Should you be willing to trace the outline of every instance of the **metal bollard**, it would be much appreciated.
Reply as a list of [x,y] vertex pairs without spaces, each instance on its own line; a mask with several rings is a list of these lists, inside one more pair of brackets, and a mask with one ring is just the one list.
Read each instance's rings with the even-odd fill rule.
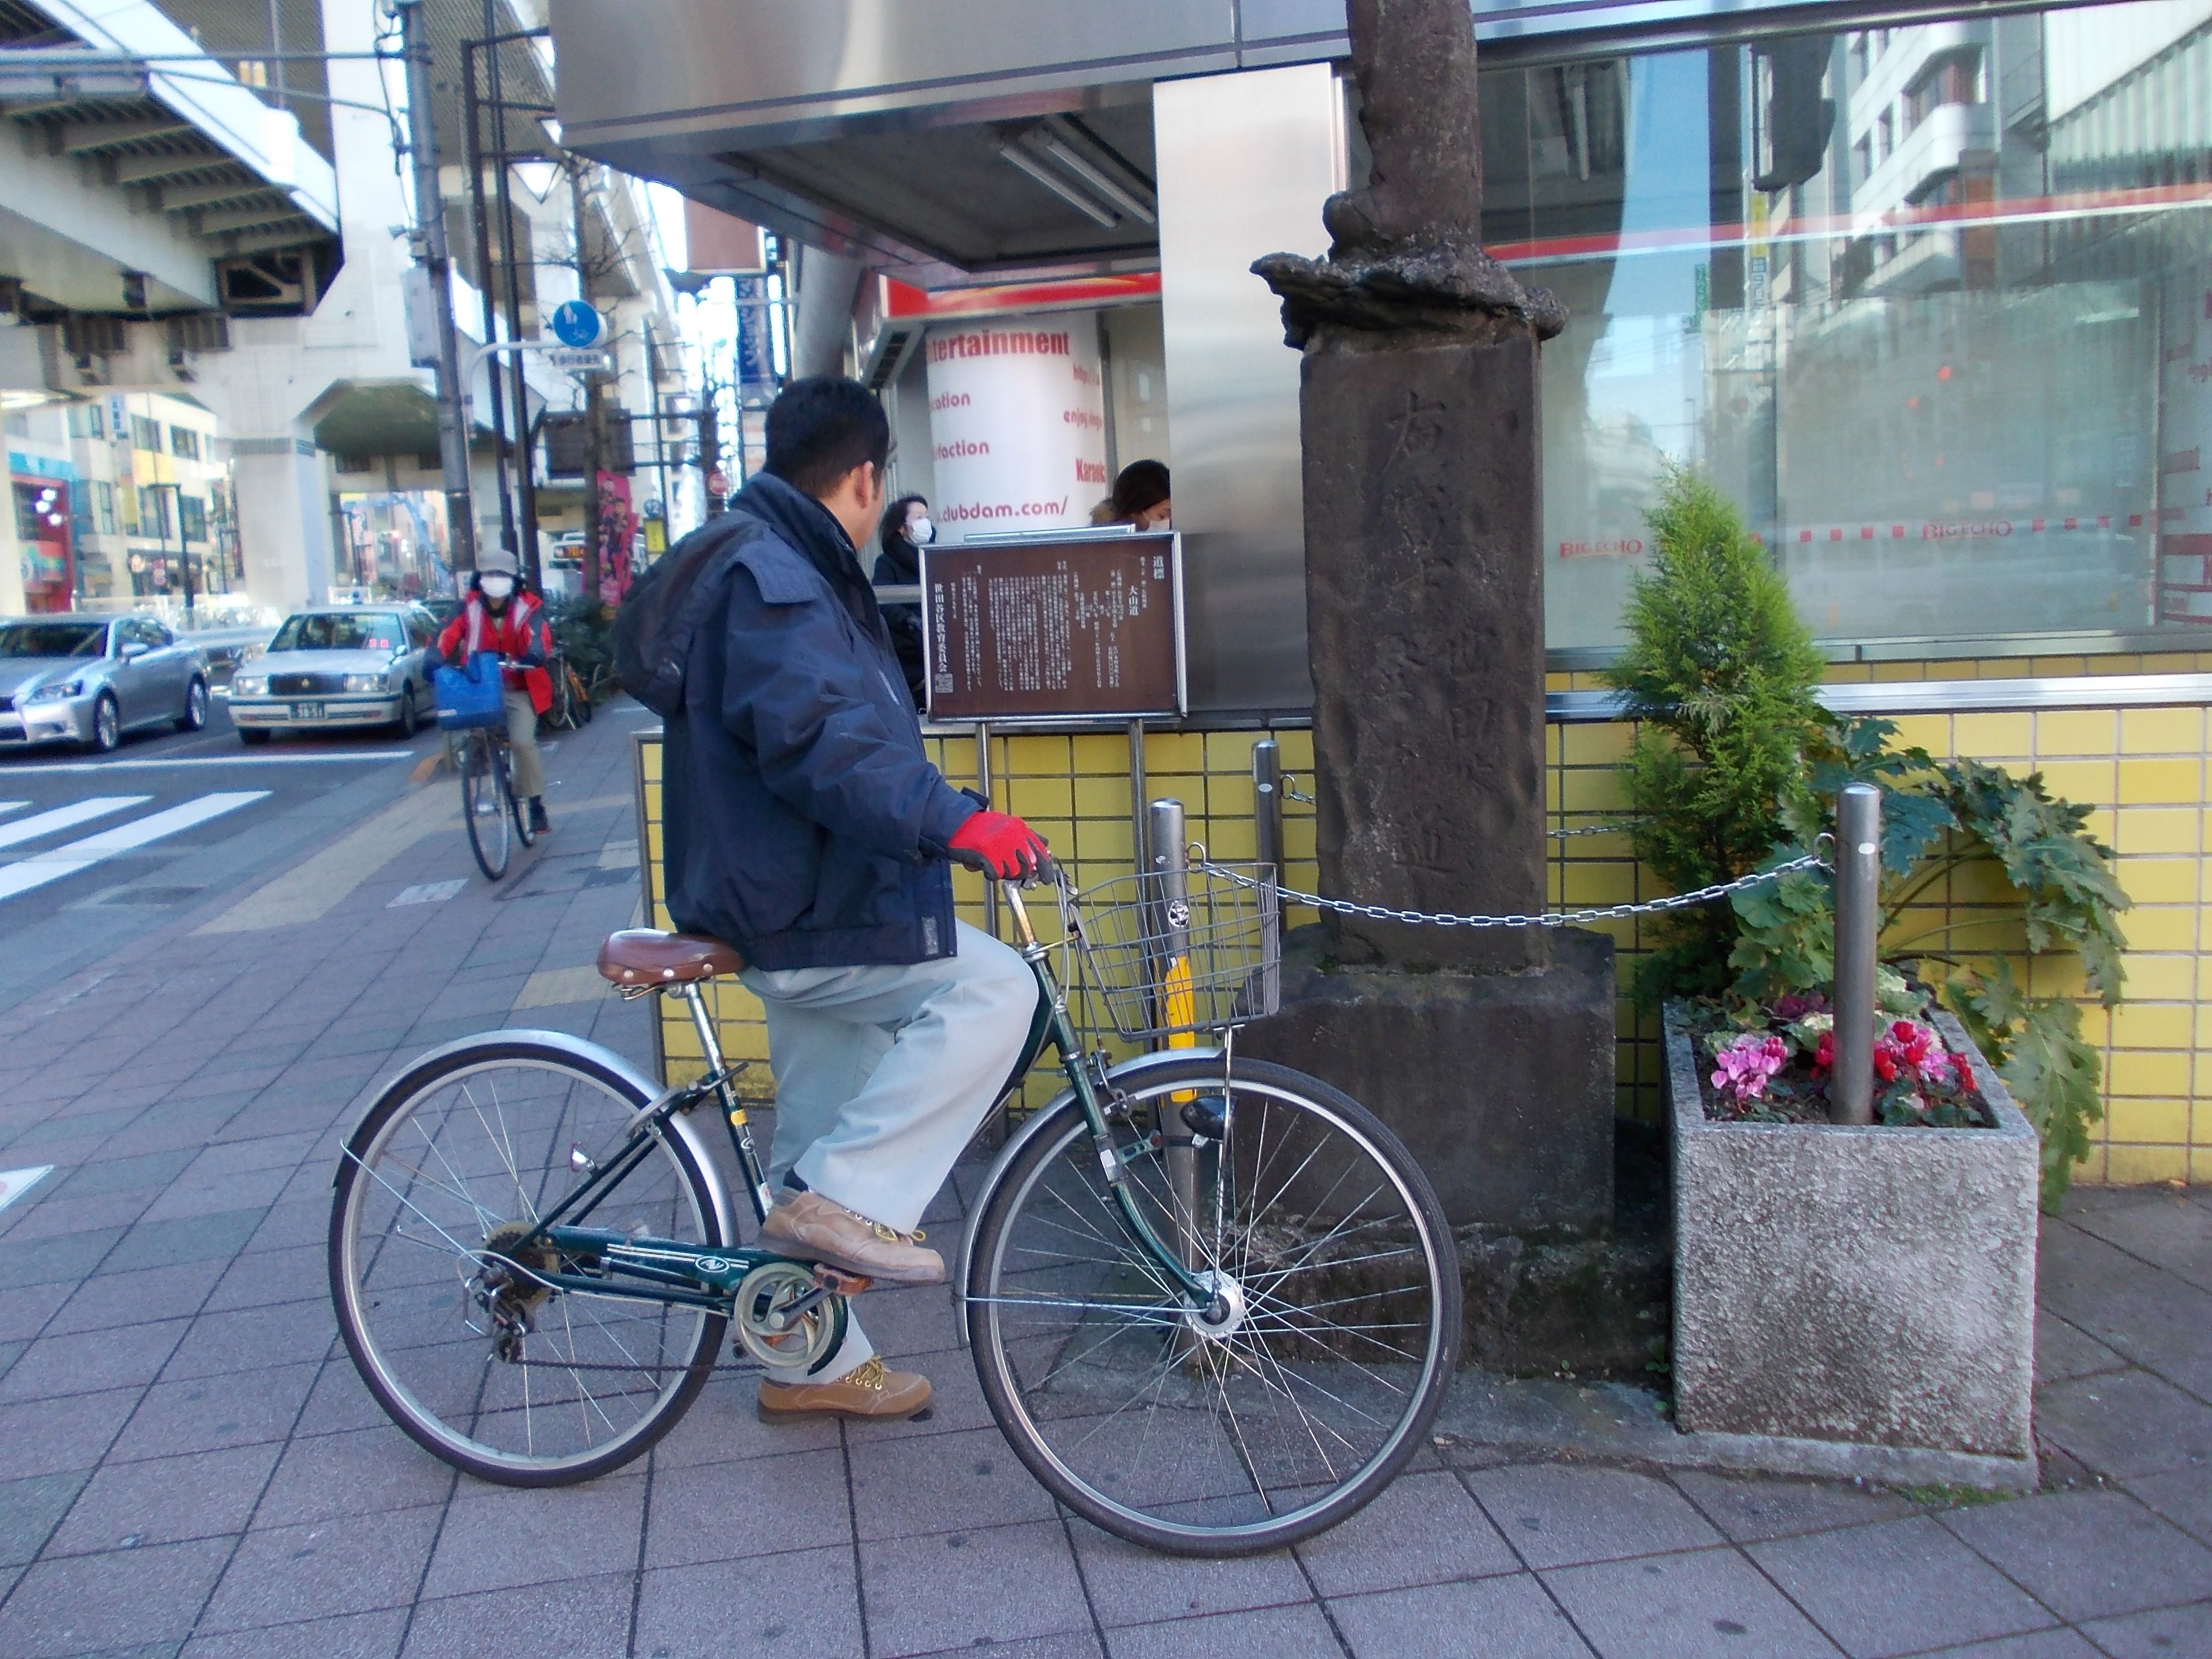
[[1881,794],[1875,786],[1854,782],[1840,791],[1837,807],[1836,889],[1832,1010],[1834,1020],[1830,1119],[1840,1124],[1871,1123],[1881,832]]
[[1273,866],[1278,881],[1281,878],[1283,823],[1279,744],[1267,738],[1255,744],[1252,752],[1252,770],[1255,791],[1256,860],[1261,865]]
[[[1149,811],[1149,869],[1155,877],[1153,917],[1147,928],[1155,941],[1158,1025],[1188,1025],[1194,1019],[1189,932],[1186,820],[1183,803],[1172,799],[1152,801]],[[1196,1268],[1200,1259],[1196,1231],[1197,1171],[1190,1128],[1181,1120],[1180,1107],[1193,1097],[1176,1094],[1162,1106],[1159,1123],[1178,1247],[1186,1266]],[[1194,1036],[1181,1032],[1164,1038],[1170,1049],[1194,1046]]]

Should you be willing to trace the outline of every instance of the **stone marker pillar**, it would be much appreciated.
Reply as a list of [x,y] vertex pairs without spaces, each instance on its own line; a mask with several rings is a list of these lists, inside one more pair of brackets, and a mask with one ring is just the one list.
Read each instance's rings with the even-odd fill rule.
[[[1466,0],[1350,0],[1352,59],[1373,164],[1370,183],[1330,198],[1322,213],[1334,243],[1324,260],[1271,254],[1252,267],[1281,297],[1287,343],[1302,349],[1304,490],[1321,883],[1325,894],[1396,908],[1492,915],[1540,913],[1545,907],[1542,560],[1540,550],[1538,349],[1566,319],[1553,295],[1523,285],[1480,247],[1481,193],[1474,30]],[[1547,929],[1472,929],[1334,917],[1286,950],[1284,1013],[1252,1029],[1248,1050],[1302,1066],[1344,1086],[1391,1122],[1428,1169],[1455,1222],[1595,1223],[1611,1212],[1614,991],[1609,939]]]

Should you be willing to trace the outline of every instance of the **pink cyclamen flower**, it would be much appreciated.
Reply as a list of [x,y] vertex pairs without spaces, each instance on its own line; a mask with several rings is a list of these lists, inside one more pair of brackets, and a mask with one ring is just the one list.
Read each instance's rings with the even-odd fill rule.
[[1715,1089],[1743,1103],[1765,1097],[1768,1083],[1788,1060],[1789,1047],[1779,1036],[1770,1034],[1747,1033],[1733,1040],[1716,1054],[1717,1068],[1710,1079]]

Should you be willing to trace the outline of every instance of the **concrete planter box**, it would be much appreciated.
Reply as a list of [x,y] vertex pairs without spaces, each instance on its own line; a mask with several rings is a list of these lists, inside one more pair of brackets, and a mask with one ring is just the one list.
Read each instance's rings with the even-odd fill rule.
[[1718,1464],[1784,1472],[2027,1490],[2037,1481],[2031,1419],[2039,1149],[2036,1135],[1990,1066],[1948,1015],[1934,1017],[1948,1045],[1970,1059],[1973,1080],[1996,1119],[1991,1129],[1951,1129],[1718,1122],[1705,1119],[1693,1046],[1679,1009],[1668,1008],[1665,1022],[1674,1209],[1674,1376],[1677,1425]]

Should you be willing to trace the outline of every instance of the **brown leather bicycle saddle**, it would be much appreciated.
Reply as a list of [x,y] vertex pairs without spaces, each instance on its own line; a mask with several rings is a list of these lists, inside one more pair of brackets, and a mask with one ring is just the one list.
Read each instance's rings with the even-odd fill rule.
[[618,931],[607,937],[599,951],[596,966],[603,977],[617,985],[631,986],[692,982],[737,973],[746,965],[738,952],[724,941],[706,936],[638,928]]

